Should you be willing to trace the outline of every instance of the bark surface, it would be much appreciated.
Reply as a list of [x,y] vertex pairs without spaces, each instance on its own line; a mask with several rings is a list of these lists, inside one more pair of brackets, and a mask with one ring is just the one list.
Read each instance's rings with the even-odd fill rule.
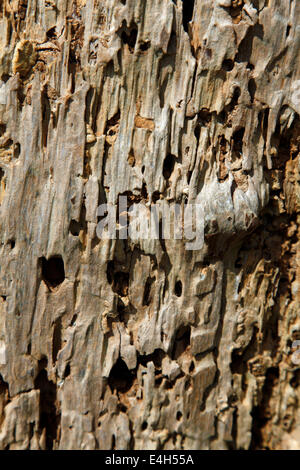
[[[293,346],[300,337],[299,298],[299,259],[300,1],[294,0],[0,0],[0,12],[0,449],[300,449],[300,362]],[[126,195],[131,203],[182,205],[200,200],[204,211],[205,244],[200,250],[186,250],[185,240],[102,240],[97,237],[97,207],[103,203],[117,204],[119,195]]]

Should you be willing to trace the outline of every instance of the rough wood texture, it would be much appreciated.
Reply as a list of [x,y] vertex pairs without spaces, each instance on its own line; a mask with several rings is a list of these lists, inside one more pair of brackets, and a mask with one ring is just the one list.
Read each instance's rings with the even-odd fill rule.
[[[0,0],[0,14],[0,231],[0,449],[199,449],[300,448],[299,367],[291,359],[293,341],[300,338],[299,299],[299,219],[300,4],[298,0],[23,0]],[[98,240],[96,233],[98,204],[106,202],[116,203],[120,194],[126,194],[134,201],[192,203],[199,196],[205,210],[205,244],[202,250],[187,251],[183,240]]]

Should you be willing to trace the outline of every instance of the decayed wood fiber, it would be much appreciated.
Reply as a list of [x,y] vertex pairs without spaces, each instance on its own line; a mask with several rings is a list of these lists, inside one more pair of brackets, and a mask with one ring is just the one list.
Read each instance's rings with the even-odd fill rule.
[[[297,0],[22,0],[0,0],[0,174],[0,449],[289,449],[300,448],[299,368],[291,359],[293,341],[300,339],[299,298],[299,222],[300,4]],[[187,251],[182,240],[99,240],[96,235],[98,204],[115,203],[121,193],[153,205],[158,200],[193,203],[198,195],[205,208],[205,244],[202,250]]]

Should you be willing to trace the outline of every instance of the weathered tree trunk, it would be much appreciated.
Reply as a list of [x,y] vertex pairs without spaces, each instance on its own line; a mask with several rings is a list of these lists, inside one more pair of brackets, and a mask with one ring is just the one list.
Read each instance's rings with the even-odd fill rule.
[[[294,342],[300,338],[299,299],[299,198],[300,28],[300,4],[299,0],[10,0],[0,0],[0,177],[1,181],[0,316],[0,449],[197,449],[300,448],[299,365]],[[151,205],[201,202],[204,213],[205,244],[200,250],[186,250],[186,240],[162,239],[100,239],[97,235],[97,207],[105,202],[117,205],[119,195],[126,195],[131,204],[138,202]]]

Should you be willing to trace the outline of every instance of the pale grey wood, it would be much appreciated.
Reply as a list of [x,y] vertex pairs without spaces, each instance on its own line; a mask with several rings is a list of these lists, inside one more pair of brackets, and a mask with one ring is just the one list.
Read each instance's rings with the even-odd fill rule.
[[[0,316],[0,449],[200,449],[299,448],[299,370],[292,358],[292,343],[299,338],[299,115],[300,109],[299,6],[298,0],[184,0],[98,0],[3,1],[0,16],[0,177],[1,181]],[[98,204],[106,202],[116,204],[119,195],[127,192],[136,201],[152,203],[160,197],[169,204],[202,201],[205,213],[205,246],[200,250],[186,251],[184,240],[100,241],[96,234]],[[194,3],[193,13],[188,11],[188,3]],[[170,166],[163,167],[168,154]]]

